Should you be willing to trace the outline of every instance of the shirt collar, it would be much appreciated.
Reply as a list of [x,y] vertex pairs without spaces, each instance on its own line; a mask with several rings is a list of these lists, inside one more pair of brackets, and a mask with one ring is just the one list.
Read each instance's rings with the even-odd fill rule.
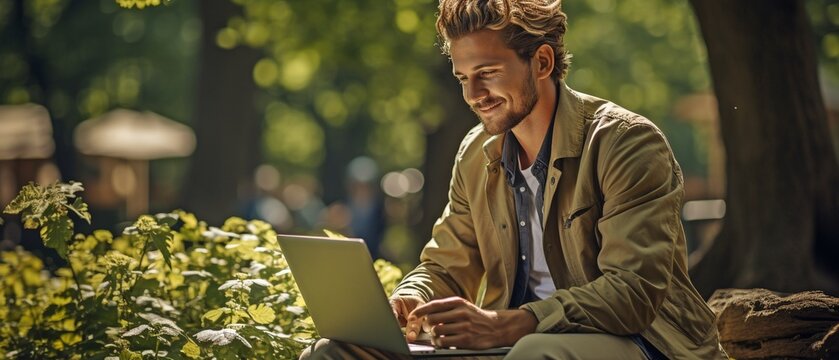
[[[518,158],[520,149],[520,145],[513,133],[509,130],[505,136],[502,148],[501,164],[505,171],[509,185],[517,184],[520,172]],[[555,119],[552,119],[543,141],[539,152],[533,164],[533,171],[539,178],[543,176],[550,160],[551,141],[552,137],[552,131]]]

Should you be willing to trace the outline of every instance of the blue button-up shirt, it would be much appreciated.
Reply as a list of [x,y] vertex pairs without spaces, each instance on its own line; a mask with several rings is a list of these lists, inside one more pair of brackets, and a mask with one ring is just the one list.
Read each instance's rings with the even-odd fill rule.
[[[552,137],[553,119],[546,134],[539,152],[532,166],[532,172],[538,181],[538,192],[535,197],[537,204],[533,204],[531,190],[527,185],[523,175],[519,169],[519,158],[520,144],[511,131],[506,134],[503,146],[501,162],[506,174],[508,185],[511,186],[514,194],[517,223],[519,250],[516,275],[509,308],[514,308],[536,299],[529,286],[529,272],[534,251],[542,251],[542,249],[531,249],[533,242],[533,236],[529,216],[531,210],[535,205],[539,219],[543,223],[543,214],[544,192],[547,175],[548,164],[550,160],[550,149]],[[542,226],[541,222],[535,226]]]

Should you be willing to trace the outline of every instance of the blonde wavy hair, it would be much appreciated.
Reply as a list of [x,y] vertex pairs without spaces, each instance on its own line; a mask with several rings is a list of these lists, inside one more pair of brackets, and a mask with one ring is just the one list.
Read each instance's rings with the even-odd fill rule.
[[476,31],[487,29],[502,31],[506,45],[513,50],[524,60],[529,60],[541,45],[547,44],[553,48],[555,56],[554,70],[551,75],[555,81],[564,80],[570,65],[571,54],[564,47],[564,36],[567,26],[567,16],[561,9],[561,0],[440,0],[438,17],[436,25],[442,51],[449,57],[451,41]]

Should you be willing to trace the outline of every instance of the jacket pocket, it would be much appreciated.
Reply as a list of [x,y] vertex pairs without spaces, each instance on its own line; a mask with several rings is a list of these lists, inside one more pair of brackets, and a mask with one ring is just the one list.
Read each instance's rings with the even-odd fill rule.
[[602,274],[598,266],[597,258],[600,250],[600,245],[597,240],[596,222],[599,215],[596,204],[588,203],[592,205],[576,206],[562,222],[560,233],[562,248],[562,252],[565,257],[566,263],[573,280],[573,286],[581,286],[593,280]]
[[573,211],[571,213],[563,222],[563,225],[562,225],[564,229],[568,229],[571,227],[573,220],[581,216],[590,210],[593,206],[594,205],[588,205],[586,206],[580,207]]

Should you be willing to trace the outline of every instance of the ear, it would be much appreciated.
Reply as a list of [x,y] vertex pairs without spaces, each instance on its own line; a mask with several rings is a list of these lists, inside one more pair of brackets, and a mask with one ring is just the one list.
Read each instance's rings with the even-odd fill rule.
[[535,64],[536,78],[540,80],[545,79],[550,77],[554,69],[555,57],[553,48],[547,44],[543,44],[535,51],[532,60],[534,66]]

